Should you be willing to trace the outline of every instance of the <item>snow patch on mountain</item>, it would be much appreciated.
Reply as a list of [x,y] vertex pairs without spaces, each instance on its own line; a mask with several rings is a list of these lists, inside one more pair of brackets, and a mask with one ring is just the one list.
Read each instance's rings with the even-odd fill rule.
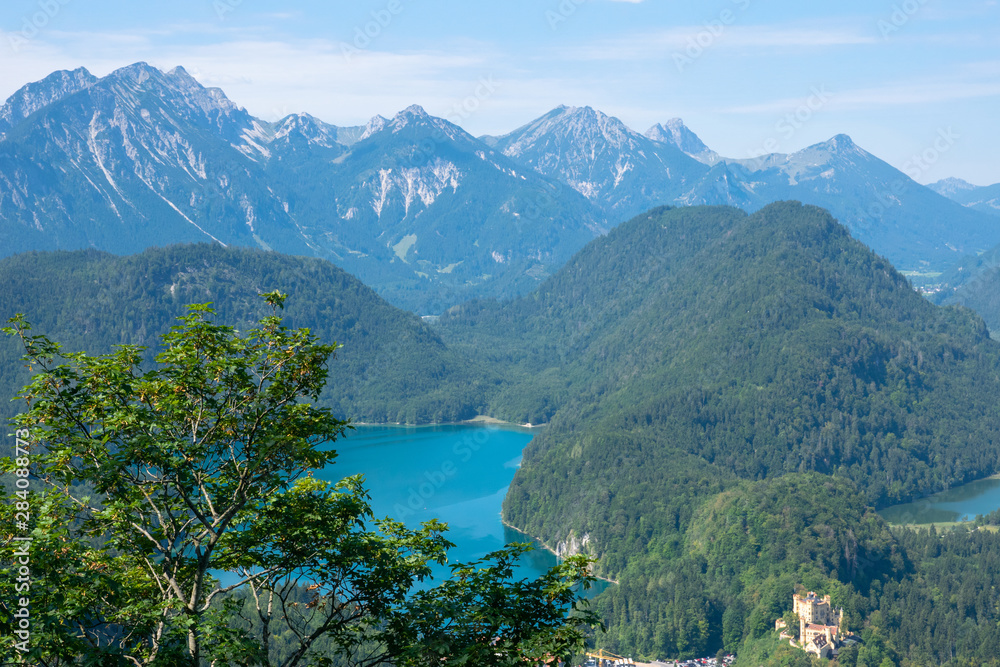
[[258,155],[268,159],[271,155],[271,151],[264,145],[271,141],[272,136],[266,127],[256,120],[253,120],[251,126],[243,130],[240,136],[244,143],[242,144],[234,144],[235,148],[252,159],[256,160]]
[[424,208],[431,206],[444,189],[451,188],[454,193],[459,186],[462,174],[456,165],[438,157],[432,162],[424,166],[401,169],[397,172],[391,169],[380,169],[378,182],[373,184],[374,198],[372,202],[373,209],[380,218],[388,199],[394,190],[402,195],[405,215],[409,214],[411,206],[418,200],[422,203]]
[[369,120],[359,138],[358,141],[362,141],[379,132],[386,127],[389,122],[388,120],[380,115],[376,115]]
[[615,164],[615,174],[614,187],[618,187],[625,175],[634,168],[633,163],[626,161],[624,164],[620,161]]
[[392,182],[391,178],[392,174],[392,169],[381,169],[379,172],[379,181],[376,192],[377,197],[373,202],[373,208],[380,220],[389,193],[392,186]]
[[256,218],[253,205],[250,202],[246,195],[242,195],[240,199],[240,208],[243,210],[246,224],[252,233],[256,231],[254,224],[256,222]]
[[15,126],[30,115],[68,96],[93,85],[98,79],[85,68],[81,67],[71,71],[63,70],[54,72],[38,82],[30,83],[22,87],[9,97],[0,109],[0,137],[9,129]]

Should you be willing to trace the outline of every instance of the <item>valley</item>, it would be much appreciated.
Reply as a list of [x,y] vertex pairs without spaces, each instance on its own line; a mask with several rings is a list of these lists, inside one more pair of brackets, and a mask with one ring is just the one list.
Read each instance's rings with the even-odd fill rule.
[[[735,654],[735,667],[805,665],[772,635],[797,588],[819,591],[845,610],[844,626],[863,639],[836,663],[846,667],[999,665],[1000,614],[992,595],[1000,584],[1000,525],[995,501],[930,517],[977,519],[946,531],[922,530],[924,505],[993,484],[1000,469],[1000,224],[991,188],[949,179],[925,187],[840,134],[792,153],[731,160],[712,150],[678,118],[656,124],[643,135],[592,107],[560,106],[507,134],[475,136],[416,105],[359,126],[337,127],[302,112],[263,122],[180,67],[167,71],[139,62],[97,78],[84,69],[57,72],[16,92],[0,110],[0,314],[24,313],[32,327],[72,349],[107,355],[121,345],[140,345],[142,362],[151,366],[159,340],[191,304],[210,304],[217,321],[245,330],[267,313],[259,294],[285,291],[284,323],[338,344],[316,404],[359,428],[335,444],[341,459],[316,477],[329,482],[363,473],[375,513],[404,521],[410,530],[438,517],[451,523],[455,560],[473,560],[527,535],[560,554],[593,556],[593,575],[603,580],[591,602],[605,626],[588,637],[593,647],[645,659]],[[0,339],[0,388],[11,397],[31,378],[16,339]],[[540,577],[558,560],[542,550],[516,568],[517,576]],[[536,431],[456,424],[472,419],[544,426]],[[24,406],[5,402],[0,416],[8,420]]]

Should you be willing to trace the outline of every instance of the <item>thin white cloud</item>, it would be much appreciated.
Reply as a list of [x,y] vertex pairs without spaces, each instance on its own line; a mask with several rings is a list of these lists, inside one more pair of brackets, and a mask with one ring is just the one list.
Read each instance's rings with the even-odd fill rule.
[[[916,82],[858,89],[840,92],[830,91],[829,101],[823,105],[826,111],[852,111],[895,106],[926,105],[1000,96],[1000,81],[974,82]],[[736,114],[778,114],[787,112],[803,104],[803,97],[771,100],[759,103],[720,108],[719,113]]]
[[679,27],[610,39],[598,40],[580,48],[562,50],[564,57],[573,60],[616,61],[661,59],[665,55],[681,51],[694,44],[705,50],[717,48],[758,48],[763,49],[796,48],[819,48],[843,46],[877,44],[881,39],[856,28],[810,28],[768,25],[746,26],[721,24],[721,28],[716,25],[714,33],[705,25]]

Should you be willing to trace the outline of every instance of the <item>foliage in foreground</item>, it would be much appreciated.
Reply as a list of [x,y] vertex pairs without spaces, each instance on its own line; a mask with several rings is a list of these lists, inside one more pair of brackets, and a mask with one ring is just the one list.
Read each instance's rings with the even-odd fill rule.
[[[27,452],[3,461],[8,473],[36,476],[24,500],[31,508],[27,525],[1,536],[6,551],[12,550],[15,537],[32,537],[28,596],[30,640],[19,644],[15,568],[1,570],[0,651],[40,665],[294,665],[298,664],[417,665],[431,659],[448,664],[514,665],[525,659],[567,655],[580,645],[595,616],[579,607],[575,584],[590,582],[587,558],[568,559],[536,582],[512,581],[511,563],[522,551],[512,546],[482,562],[456,568],[453,578],[436,588],[411,595],[414,584],[429,576],[431,562],[444,563],[449,546],[444,525],[432,520],[414,531],[391,519],[375,520],[358,476],[331,485],[311,475],[334,461],[335,451],[317,446],[338,438],[350,424],[313,405],[327,380],[327,362],[337,346],[319,343],[307,329],[287,329],[276,314],[286,297],[276,292],[264,296],[275,312],[246,334],[213,322],[209,306],[194,306],[164,338],[155,369],[141,370],[143,348],[122,345],[106,356],[64,352],[45,336],[31,335],[29,323],[17,316],[6,331],[21,338],[35,376],[20,394],[31,408],[15,420]],[[4,527],[15,527],[15,504],[0,509]],[[280,629],[285,637],[281,651],[272,650],[273,631]]]

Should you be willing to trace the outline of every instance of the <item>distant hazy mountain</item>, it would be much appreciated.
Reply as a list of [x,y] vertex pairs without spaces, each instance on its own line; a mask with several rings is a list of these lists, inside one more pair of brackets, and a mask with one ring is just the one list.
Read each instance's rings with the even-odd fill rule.
[[[54,100],[13,126],[0,145],[0,223],[3,254],[32,249],[69,249],[91,247],[120,253],[137,252],[147,247],[187,241],[215,241],[228,244],[251,245],[303,254],[315,248],[284,209],[285,202],[262,181],[260,165],[269,155],[270,129],[230,102],[218,89],[204,89],[180,67],[164,73],[141,62],[118,70],[68,95],[44,95]],[[82,73],[77,80],[90,80]]]
[[797,200],[829,209],[859,239],[906,271],[941,270],[969,252],[981,252],[1000,241],[1000,224],[979,212],[965,208],[919,184],[900,171],[857,146],[847,135],[840,135],[791,154],[772,154],[753,159],[729,159],[719,156],[677,118],[650,128],[643,137],[617,120],[587,107],[559,107],[506,136],[482,138],[509,156],[543,174],[560,179],[608,211],[613,221],[622,214],[635,213],[655,205],[733,205],[751,212],[778,200]]
[[938,295],[937,301],[945,305],[962,305],[972,309],[984,319],[994,338],[1000,340],[1000,266],[994,264],[985,267],[966,282],[957,288],[943,292]]
[[936,303],[947,305],[964,305],[976,311],[986,322],[994,338],[1000,339],[1000,244],[982,253],[965,256],[953,266],[934,278],[934,288],[925,295]]
[[947,178],[931,184],[928,187],[936,192],[965,206],[988,214],[1000,216],[1000,183],[988,186],[976,186],[961,179],[955,178]]
[[980,213],[960,206],[914,181],[905,174],[859,147],[846,135],[837,135],[828,141],[819,143],[792,154],[773,154],[754,159],[729,161],[760,203],[793,199],[825,208],[852,232],[853,236],[890,260],[899,270],[941,269],[959,259],[963,254],[985,250],[1000,241],[1000,223]]
[[583,197],[566,186],[525,169],[447,121],[430,116],[420,106],[411,106],[391,119],[375,117],[351,146],[316,142],[303,144],[295,154],[275,153],[266,165],[268,179],[278,190],[289,193],[289,213],[333,261],[376,287],[392,302],[434,313],[473,295],[504,295],[524,292],[561,265],[585,243],[605,230],[603,215]]
[[604,209],[615,223],[658,204],[672,201],[701,179],[708,168],[675,146],[654,141],[630,129],[619,120],[588,107],[560,107],[504,136],[487,138],[495,148],[514,160],[542,174],[559,179]]
[[97,80],[84,70],[56,73],[15,93],[0,114],[9,127],[0,143],[0,248],[5,254],[34,249],[98,248],[122,254],[184,241],[209,241],[327,257],[358,275],[398,305],[431,313],[473,295],[511,295],[530,288],[606,227],[602,213],[570,188],[518,166],[455,126],[413,107],[389,120],[377,116],[365,128],[338,128],[301,113],[271,124],[255,118],[228,100],[220,90],[202,87],[180,67],[165,73],[139,62]]
[[965,207],[922,186],[841,136],[789,155],[769,155],[756,160],[728,160],[717,155],[677,118],[641,133],[590,107],[560,107],[506,135],[477,138],[414,105],[390,118],[375,116],[365,126],[337,127],[304,113],[265,123],[231,102],[220,89],[203,87],[180,66],[166,73],[139,62],[98,79],[83,69],[57,72],[16,92],[0,110],[0,255],[30,250],[94,248],[122,254],[178,242],[206,241],[324,257],[353,273],[398,306],[432,315],[469,298],[523,294],[558,268],[580,247],[622,220],[656,205],[725,204],[753,212],[773,201],[794,199],[828,208],[859,239],[906,271],[942,270],[966,254],[982,252],[1000,242],[1000,221],[982,212],[996,203],[987,188]]
[[645,132],[645,136],[655,141],[673,145],[690,156],[700,161],[710,165],[714,164],[722,159],[716,152],[707,147],[697,135],[686,126],[680,118],[673,118],[665,123],[655,125]]

